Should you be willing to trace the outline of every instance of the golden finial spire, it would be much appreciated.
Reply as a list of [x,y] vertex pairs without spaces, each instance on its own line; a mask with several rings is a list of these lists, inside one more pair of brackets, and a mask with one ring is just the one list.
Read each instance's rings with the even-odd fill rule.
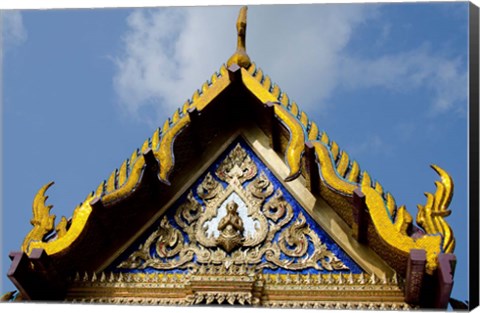
[[231,66],[232,64],[236,64],[241,67],[248,68],[251,64],[250,59],[246,52],[245,38],[246,38],[247,14],[247,7],[245,6],[240,9],[240,10],[236,25],[237,31],[237,49],[235,53],[231,56],[227,62],[227,67]]

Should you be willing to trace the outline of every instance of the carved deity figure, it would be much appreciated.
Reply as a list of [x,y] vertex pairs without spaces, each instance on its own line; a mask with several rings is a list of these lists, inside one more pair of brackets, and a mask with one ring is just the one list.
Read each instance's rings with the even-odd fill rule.
[[237,211],[238,204],[232,201],[226,205],[227,214],[221,219],[217,227],[220,232],[219,238],[218,236],[217,241],[217,245],[221,246],[225,251],[230,252],[238,246],[242,244],[243,240],[243,235],[244,229],[243,222]]

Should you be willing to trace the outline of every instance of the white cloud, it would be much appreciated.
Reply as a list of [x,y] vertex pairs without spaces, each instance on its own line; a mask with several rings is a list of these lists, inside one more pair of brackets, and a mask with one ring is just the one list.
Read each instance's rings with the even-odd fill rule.
[[[117,72],[114,78],[114,86],[120,98],[122,107],[126,113],[143,118],[151,118],[150,122],[157,124],[168,115],[172,114],[174,108],[181,107],[186,100],[215,72],[234,49],[235,39],[232,35],[232,29],[225,29],[225,25],[230,25],[232,20],[235,20],[236,10],[230,10],[223,8],[205,8],[197,7],[188,9],[180,8],[168,8],[156,10],[137,10],[130,15],[127,21],[129,29],[124,38],[125,49],[124,54],[116,59]],[[141,111],[149,106],[154,116],[146,116]]]
[[6,46],[12,46],[21,44],[25,42],[27,38],[27,32],[23,24],[22,16],[19,11],[11,10],[0,10],[0,20],[1,28],[3,39],[3,44]]
[[396,92],[403,92],[422,89],[426,89],[432,94],[433,98],[430,104],[432,113],[442,113],[454,108],[455,104],[465,100],[467,95],[467,71],[463,69],[459,59],[451,59],[432,53],[427,45],[423,47],[409,51],[386,55],[376,59],[362,59],[353,57],[345,58],[339,70],[342,74],[341,84],[349,88],[381,87]]
[[[166,109],[169,113],[183,104],[185,100],[227,60],[236,48],[236,36],[235,23],[239,7],[196,8],[167,8],[156,10],[141,10],[133,12],[127,19],[129,29],[124,38],[125,48],[123,54],[116,59],[117,72],[114,78],[114,84],[125,112],[138,116],[148,105],[158,113],[154,118],[159,118]],[[367,6],[353,6],[321,5],[317,6],[254,6],[249,8],[247,32],[247,50],[252,60],[264,70],[280,86],[287,86],[290,97],[298,102],[305,109],[319,103],[331,93],[337,82],[335,75],[338,61],[338,55],[348,42],[354,27],[372,15],[373,10],[367,10]]]
[[383,140],[379,134],[369,134],[361,141],[353,143],[350,146],[346,145],[346,150],[353,156],[357,156],[367,155],[371,156],[380,155],[390,155],[395,148],[390,143]]
[[[293,6],[250,6],[248,14],[247,39],[247,51],[253,61],[259,66],[305,110],[319,111],[326,106],[329,97],[339,87],[357,89],[369,87],[385,88],[397,93],[426,87],[433,95],[432,112],[444,112],[450,110],[458,100],[463,100],[466,95],[466,72],[461,70],[460,62],[436,55],[426,47],[370,59],[360,58],[348,53],[346,48],[357,28],[366,22],[374,20],[380,16],[377,5],[297,5]],[[124,51],[116,60],[117,73],[114,78],[114,85],[124,111],[156,125],[184,103],[234,52],[236,43],[235,24],[239,7],[194,7],[190,8],[164,8],[156,10],[139,10],[132,13],[127,20],[129,29],[124,38]],[[389,28],[382,35],[388,36]]]

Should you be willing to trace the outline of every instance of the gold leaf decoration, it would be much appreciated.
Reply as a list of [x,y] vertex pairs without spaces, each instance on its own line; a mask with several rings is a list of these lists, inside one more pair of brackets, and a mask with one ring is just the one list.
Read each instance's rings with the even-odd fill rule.
[[440,177],[440,181],[436,181],[435,184],[437,189],[434,195],[430,193],[425,193],[427,200],[425,205],[418,205],[417,224],[424,229],[427,234],[440,234],[443,238],[442,248],[445,253],[453,253],[455,246],[455,240],[453,232],[447,222],[443,219],[451,214],[451,212],[448,208],[453,195],[454,186],[453,181],[449,174],[439,166],[431,165],[431,166]]
[[54,182],[50,182],[41,187],[34,198],[33,204],[32,206],[33,216],[30,222],[34,227],[27,235],[24,240],[22,246],[22,251],[28,251],[29,244],[33,241],[42,241],[48,234],[54,230],[55,215],[50,215],[50,211],[53,206],[51,205],[46,205],[45,203],[48,198],[45,193],[48,188],[54,184]]
[[[228,270],[231,265],[242,266],[252,266],[256,268],[282,268],[292,270],[299,270],[310,268],[329,271],[340,270],[348,270],[347,266],[332,253],[306,221],[306,217],[301,212],[296,217],[291,205],[286,201],[280,189],[276,189],[264,172],[257,173],[257,166],[240,144],[237,144],[219,165],[216,172],[217,176],[229,183],[225,189],[209,171],[196,190],[200,200],[194,196],[193,190],[189,191],[186,198],[179,206],[174,214],[175,227],[166,215],[160,220],[158,229],[154,232],[125,260],[119,264],[117,268],[132,269],[154,268],[158,269],[189,268],[193,266],[208,266],[224,264]],[[240,182],[245,173],[254,173],[253,180],[245,186]],[[245,230],[246,219],[250,219],[249,224],[255,229]],[[232,170],[236,167],[244,170]],[[315,247],[311,252],[309,247]],[[263,204],[268,197],[268,202]]]
[[216,172],[216,175],[222,180],[226,182],[230,181],[234,176],[238,177],[241,183],[251,179],[257,174],[257,168],[255,164],[250,157],[240,145],[238,144],[228,155],[224,162],[221,163]]

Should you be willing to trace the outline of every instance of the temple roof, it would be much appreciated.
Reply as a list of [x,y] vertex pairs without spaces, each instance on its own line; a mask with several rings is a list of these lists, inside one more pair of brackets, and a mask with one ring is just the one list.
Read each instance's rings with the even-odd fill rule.
[[[71,219],[62,218],[56,227],[44,194],[52,183],[44,185],[35,197],[33,207],[32,231],[26,236],[21,249],[29,256],[36,249],[42,249],[57,264],[65,264],[62,270],[69,271],[83,266],[85,270],[96,271],[105,267],[105,262],[89,261],[94,255],[87,251],[88,247],[94,249],[107,245],[111,247],[103,252],[103,257],[115,254],[115,250],[124,245],[158,214],[156,207],[149,207],[145,203],[159,201],[165,206],[171,204],[178,190],[182,191],[190,172],[198,172],[208,155],[219,148],[223,139],[236,136],[253,124],[264,133],[272,149],[282,158],[287,170],[283,178],[284,183],[302,184],[318,199],[323,199],[333,210],[341,222],[348,226],[354,239],[373,251],[401,276],[407,276],[407,264],[413,250],[426,251],[426,274],[433,274],[440,265],[439,255],[454,252],[455,240],[451,229],[444,219],[449,213],[448,208],[453,192],[453,183],[449,175],[438,166],[431,166],[440,176],[435,194],[427,193],[427,203],[418,207],[417,223],[423,230],[413,225],[413,218],[404,206],[398,206],[392,194],[384,191],[383,187],[344,150],[312,121],[286,93],[247,56],[245,47],[246,9],[242,9],[237,24],[238,46],[232,57],[177,110],[136,150],[74,210]],[[123,225],[131,224],[133,230],[122,233]]]

